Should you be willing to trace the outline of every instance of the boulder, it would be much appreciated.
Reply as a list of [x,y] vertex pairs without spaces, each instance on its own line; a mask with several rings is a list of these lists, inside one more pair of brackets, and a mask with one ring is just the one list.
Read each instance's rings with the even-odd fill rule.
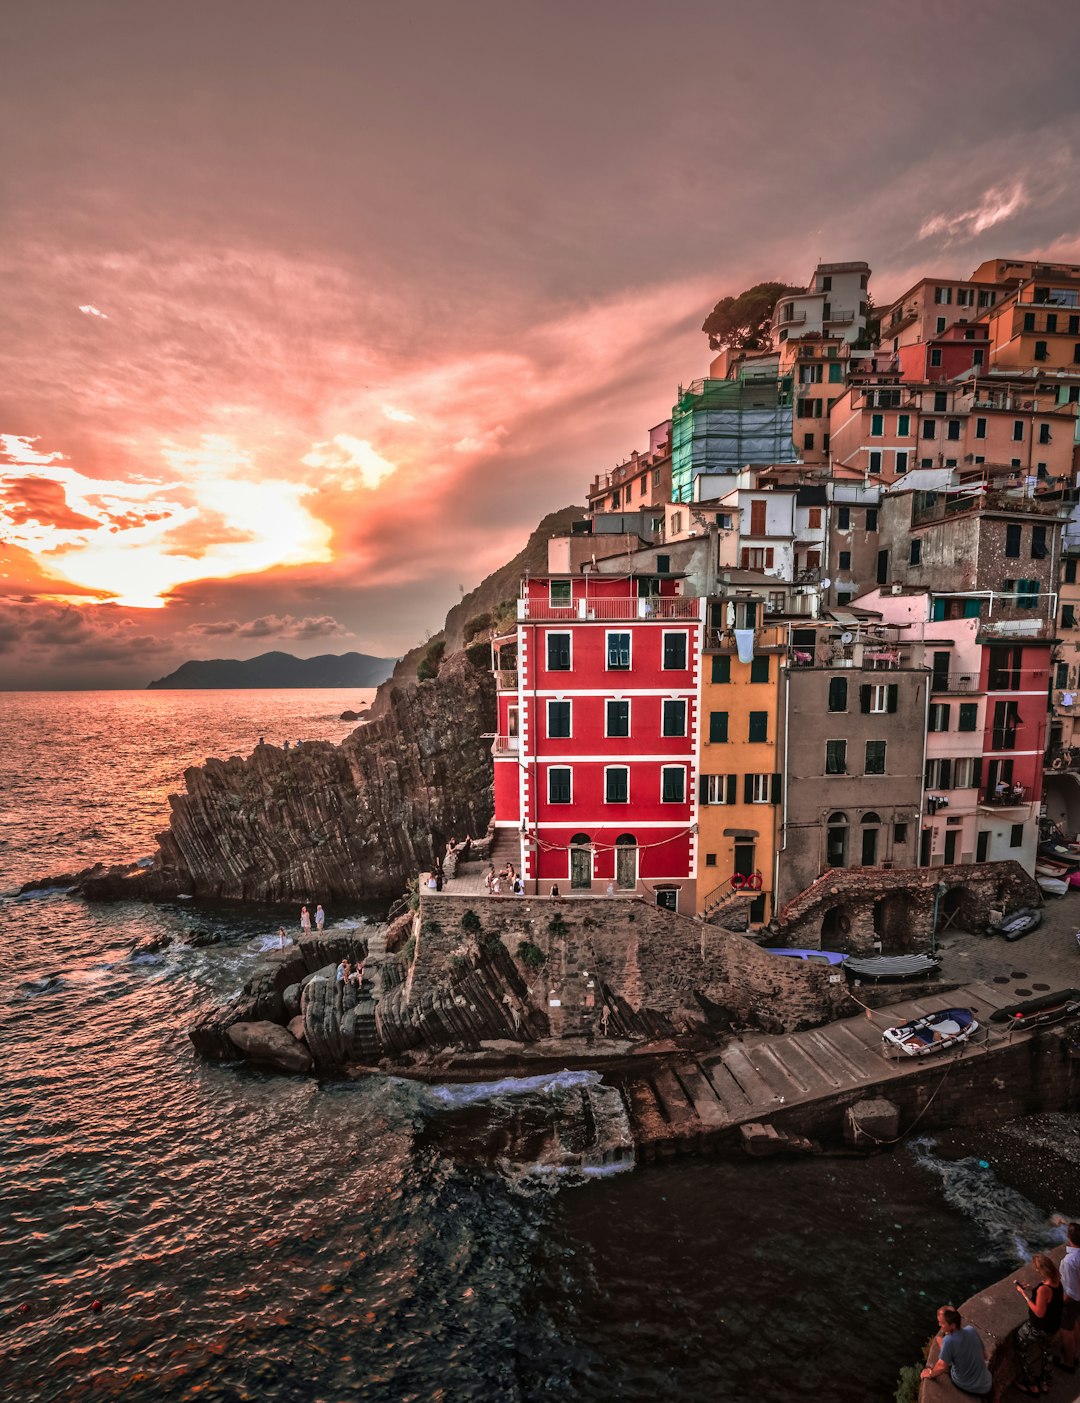
[[132,956],[157,953],[169,947],[173,938],[168,932],[158,934],[152,934],[137,942],[132,947],[131,952]]
[[306,1072],[311,1069],[312,1059],[306,1048],[286,1029],[274,1023],[261,1021],[236,1023],[228,1029],[227,1036],[250,1060],[289,1072]]
[[285,1012],[290,1018],[294,1018],[300,1013],[302,989],[301,983],[294,983],[287,986],[284,990],[282,996]]
[[202,929],[186,930],[181,938],[184,944],[192,948],[200,948],[220,943],[222,938],[221,933]]
[[298,1014],[289,1021],[288,1030],[293,1037],[300,1041],[304,1041],[304,1021],[302,1016]]
[[346,710],[340,715],[339,719],[343,721],[355,721],[359,719],[359,713],[353,710]]

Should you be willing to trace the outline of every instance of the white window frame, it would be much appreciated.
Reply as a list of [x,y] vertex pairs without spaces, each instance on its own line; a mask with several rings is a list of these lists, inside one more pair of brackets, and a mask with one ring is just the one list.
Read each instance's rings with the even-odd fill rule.
[[[573,631],[558,629],[548,629],[544,631],[544,672],[556,672],[573,671],[574,651]],[[569,641],[569,655],[570,665],[568,669],[550,669],[549,662],[548,640],[552,637],[563,637],[564,635]]]
[[772,802],[772,781],[773,777],[771,773],[759,774],[751,774],[752,788],[751,802],[755,804],[768,804]]
[[706,802],[710,805],[721,805],[726,803],[727,782],[728,778],[727,774],[713,775],[705,775],[706,785]]
[[[685,804],[687,800],[687,767],[685,764],[661,766],[660,785],[660,802],[667,804]],[[678,771],[682,777],[682,798],[676,800],[664,798],[665,776],[668,771]]]
[[[662,671],[688,671],[691,667],[690,635],[688,631],[680,629],[678,630],[663,630],[662,633],[660,662]],[[666,639],[670,636],[681,636],[684,641],[684,664],[682,668],[669,669],[665,667],[664,662],[666,651]]]
[[[573,737],[573,700],[569,698],[558,697],[547,699],[545,720],[546,724],[546,739],[569,739]],[[550,714],[552,705],[565,705],[569,707],[569,731],[567,736],[552,736]]]
[[[621,628],[623,629],[605,629],[604,653],[605,671],[621,672],[630,672],[633,668],[633,629]],[[626,667],[611,667],[610,662],[610,648],[609,643],[610,637],[626,635],[629,640],[628,663]]]
[[888,684],[870,684],[871,692],[870,699],[869,714],[888,714]]
[[549,765],[546,772],[547,780],[546,789],[547,803],[560,808],[564,807],[563,801],[554,801],[551,796],[552,784],[552,776],[555,771],[568,771],[570,778],[568,804],[572,804],[574,788],[573,767],[568,765]]
[[[630,765],[604,765],[604,804],[630,804]],[[608,795],[608,774],[615,771],[620,771],[626,774],[626,798],[622,800],[609,800]]]
[[968,756],[966,757],[957,757],[953,759],[952,775],[953,789],[969,789],[973,787],[974,757]]
[[[604,732],[605,738],[624,739],[630,739],[633,733],[632,726],[632,699],[621,697],[604,698]],[[627,732],[625,736],[615,735],[610,732],[608,706],[613,703],[625,705],[627,709]]]
[[[549,608],[564,608],[571,611],[574,606],[572,586],[572,580],[565,580],[549,579]],[[565,588],[568,592],[568,597],[564,600],[556,600],[555,595],[556,586],[561,590]]]
[[[688,735],[689,715],[688,703],[686,698],[663,698],[661,702],[661,739],[684,738]],[[666,727],[666,709],[669,704],[682,705],[682,729],[675,732],[667,732]]]

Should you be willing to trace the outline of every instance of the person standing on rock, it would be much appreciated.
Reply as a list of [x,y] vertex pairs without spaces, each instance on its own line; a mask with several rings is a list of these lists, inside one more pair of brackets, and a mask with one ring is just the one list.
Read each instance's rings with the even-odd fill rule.
[[311,917],[306,904],[302,906],[300,916],[300,926],[302,934],[306,935],[311,933]]
[[318,933],[322,933],[325,922],[325,913],[322,905],[318,904],[316,908],[315,917],[315,925]]

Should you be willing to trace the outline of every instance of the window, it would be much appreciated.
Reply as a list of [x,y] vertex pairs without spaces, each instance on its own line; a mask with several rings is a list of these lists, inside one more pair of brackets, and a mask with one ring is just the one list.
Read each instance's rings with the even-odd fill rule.
[[839,568],[846,571],[851,569],[851,551],[842,551],[838,553],[839,564]]
[[922,542],[920,538],[912,538],[909,545],[909,564],[916,565],[920,564],[921,558],[921,548]]
[[928,731],[933,732],[944,732],[949,730],[950,712],[950,704],[932,703],[929,708]]
[[975,732],[977,728],[978,707],[976,703],[961,703],[959,707],[958,730],[964,732]]
[[547,705],[547,734],[549,738],[566,738],[571,736],[571,701],[554,701],[548,700]]
[[623,766],[605,767],[605,803],[611,803],[624,804],[629,802],[629,767]]
[[957,419],[951,419],[947,421],[947,439],[953,441],[959,440],[961,436],[961,422]]
[[1016,746],[1016,737],[1019,720],[1017,703],[1010,701],[995,702],[994,710],[991,749],[996,750],[1014,750]]
[[1048,343],[1042,339],[1035,342],[1034,359],[1038,361],[1044,361],[1048,359]]
[[754,657],[751,663],[750,683],[768,683],[770,679],[770,659],[767,655]]
[[685,766],[663,766],[662,770],[661,789],[661,801],[667,803],[685,803],[686,775]]
[[885,774],[886,742],[883,740],[866,741],[865,750],[865,757],[864,774]]
[[934,395],[934,412],[945,412],[948,407],[948,395],[946,391],[936,391]]
[[670,633],[665,632],[663,636],[663,670],[685,670],[687,665],[687,636],[685,632]]
[[822,398],[798,398],[796,409],[799,418],[822,418]]
[[571,670],[571,635],[567,633],[547,633],[547,671],[566,671]]
[[871,450],[869,453],[869,466],[868,471],[875,474],[880,473],[882,464],[882,454],[880,450]]
[[609,737],[630,737],[630,704],[629,700],[616,699],[606,701],[605,708],[605,735]]
[[571,782],[572,774],[571,767],[553,767],[548,769],[548,803],[553,804],[567,804],[571,803],[572,786]]
[[773,774],[748,774],[745,778],[744,796],[745,802],[759,804],[767,804],[772,802],[773,796]]
[[843,712],[847,710],[847,703],[848,681],[843,677],[832,677],[829,682],[828,703],[828,711],[833,712]]
[[607,670],[629,670],[631,666],[631,634],[627,632],[608,632],[606,636],[606,664]]
[[705,858],[705,867],[717,867],[717,853],[706,853]]
[[1024,824],[1012,824],[1010,830],[1010,849],[1023,846]]
[[897,435],[900,437],[908,436],[910,432],[910,415],[906,413],[898,414],[897,423]]
[[804,433],[804,450],[814,450],[815,437],[814,433]]
[[867,509],[865,520],[865,531],[874,533],[877,529],[877,520],[878,514],[877,509]]
[[811,529],[819,529],[821,526],[821,507],[808,508],[808,527]]
[[861,711],[865,714],[873,714],[896,713],[898,704],[898,684],[893,684],[861,685],[860,692]]
[[939,334],[945,331],[947,324],[947,317],[941,316],[936,319],[936,333]]
[[710,712],[709,737],[709,743],[726,743],[728,739],[728,712]]
[[1055,677],[1054,686],[1060,689],[1066,689],[1068,685],[1069,668],[1067,663],[1059,663],[1055,665]]
[[934,368],[942,367],[942,352],[940,348],[935,348],[930,350],[929,362],[930,366]]
[[658,574],[668,574],[670,571],[670,555],[658,555],[656,559],[656,569]]
[[748,736],[748,742],[766,742],[768,738],[768,713],[764,711],[752,711],[749,713]]
[[906,843],[907,839],[907,824],[903,823],[896,823],[893,827],[893,839],[895,845],[901,845]]
[[714,683],[730,683],[730,655],[712,654],[711,681]]
[[1062,605],[1061,620],[1061,627],[1065,629],[1074,629],[1076,626],[1075,605]]
[[671,887],[659,888],[655,889],[655,902],[657,907],[674,912],[678,912],[679,889]]
[[1038,440],[1040,444],[1046,444],[1051,442],[1050,424],[1044,423],[1039,425],[1039,438]]
[[837,518],[837,526],[839,530],[846,531],[850,529],[850,510],[847,506],[838,507]]
[[832,279],[831,275],[823,275],[821,281],[821,292],[831,292],[832,288]]
[[837,362],[829,363],[829,382],[834,384],[843,383],[843,366]]
[[1041,525],[1035,525],[1032,529],[1031,556],[1034,559],[1045,559],[1048,555],[1046,540],[1046,527]]
[[1006,524],[1005,541],[1005,557],[1019,558],[1021,546],[1021,525],[1013,523]]
[[737,802],[737,777],[733,775],[702,775],[701,780],[701,788],[700,795],[702,803],[712,805],[729,805]]
[[1013,441],[1022,441],[1024,436],[1024,424],[1023,420],[1014,420],[1013,424],[1012,437]]
[[549,602],[552,607],[570,607],[572,603],[571,592],[571,580],[550,580],[549,585]]
[[830,740],[826,742],[826,751],[825,774],[846,774],[846,740],[840,740]]
[[932,440],[936,438],[936,421],[932,419],[927,419],[923,421],[922,430],[922,438],[926,440]]
[[874,413],[871,417],[870,437],[879,437],[883,436],[884,430],[884,416],[879,413]]
[[759,536],[766,534],[767,527],[766,523],[767,503],[763,500],[757,499],[751,501],[750,528],[750,535]]
[[1016,608],[1030,610],[1038,607],[1040,591],[1040,581],[1031,579],[1021,579],[1016,582],[1017,589]]
[[1076,343],[1074,346],[1073,355],[1072,359],[1074,364],[1080,363],[1080,343]]
[[951,304],[952,301],[953,289],[946,287],[935,287],[935,297],[934,299],[936,304]]
[[985,351],[981,348],[976,348],[973,352],[973,366],[981,366],[984,364],[985,356]]
[[1036,320],[1035,313],[1031,312],[1027,312],[1023,314],[1023,331],[1036,331]]
[[987,435],[987,419],[984,417],[977,417],[975,421],[975,439],[986,439]]
[[1064,582],[1072,584],[1077,582],[1077,559],[1075,557],[1064,560]]
[[1068,319],[1068,334],[1075,335],[1080,334],[1080,316],[1074,315],[1070,315]]
[[665,699],[662,705],[662,735],[666,737],[686,736],[686,701]]

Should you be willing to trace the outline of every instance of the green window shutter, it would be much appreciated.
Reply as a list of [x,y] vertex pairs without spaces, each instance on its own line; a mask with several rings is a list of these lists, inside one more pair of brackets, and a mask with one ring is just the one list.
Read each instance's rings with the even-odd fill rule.
[[862,713],[869,714],[871,702],[871,687],[867,685],[860,686],[860,708]]
[[749,804],[753,802],[753,777],[751,773],[744,776],[744,782],[743,799],[744,803]]
[[982,758],[979,757],[974,760],[972,768],[972,787],[977,789],[981,788],[982,780]]
[[710,720],[709,741],[713,743],[722,743],[728,741],[728,712],[710,712]]
[[705,775],[699,775],[699,804],[702,806],[708,806],[710,801],[708,797],[709,785],[709,776]]
[[[898,684],[889,684],[887,691],[887,709],[888,713],[896,713],[898,705]],[[946,715],[948,709],[946,707]]]
[[977,718],[978,708],[976,703],[961,703],[959,709],[959,715],[958,730],[972,732],[977,729]]
[[829,383],[843,383],[843,368],[841,364],[837,362],[829,363]]
[[711,679],[713,683],[730,683],[730,655],[712,654],[712,672]]
[[735,804],[737,800],[737,776],[733,774],[726,777],[726,802],[730,805]]
[[750,678],[751,683],[765,683],[769,682],[770,666],[770,659],[767,655],[752,658]]
[[781,775],[775,772],[772,777],[772,784],[771,797],[773,805],[778,805],[781,801]]
[[748,742],[766,742],[768,737],[768,712],[752,711],[749,716]]

